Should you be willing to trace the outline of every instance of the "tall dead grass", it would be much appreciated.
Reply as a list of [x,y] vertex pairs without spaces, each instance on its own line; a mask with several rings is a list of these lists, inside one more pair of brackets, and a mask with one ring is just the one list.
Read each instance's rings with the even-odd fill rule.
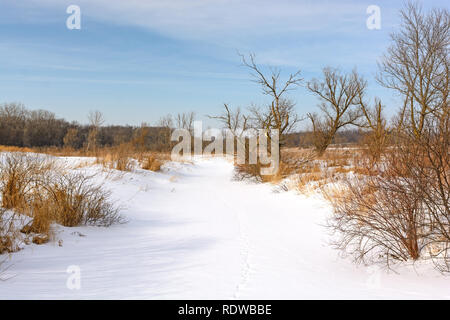
[[[10,253],[19,250],[19,244],[17,240],[18,236],[18,231],[15,227],[15,221],[16,216],[14,212],[8,211],[0,207],[0,255],[6,253]],[[1,266],[1,260],[0,263]]]
[[2,156],[2,165],[0,169],[0,193],[2,197],[2,211],[7,209],[15,214],[21,214],[31,217],[30,223],[22,227],[9,224],[9,228],[5,229],[3,220],[0,238],[3,250],[7,250],[3,247],[9,246],[9,250],[14,250],[11,237],[15,237],[15,228],[21,228],[22,233],[34,235],[44,235],[38,242],[46,242],[52,235],[52,224],[55,223],[69,227],[84,225],[109,226],[122,221],[119,210],[110,199],[111,194],[100,186],[94,183],[94,177],[71,171],[57,165],[54,158],[44,156],[19,153],[9,153]]
[[108,148],[98,151],[96,163],[100,164],[107,169],[113,169],[127,172],[133,170],[135,164],[140,164],[143,169],[153,171],[159,171],[164,161],[170,159],[170,154],[158,153],[149,153],[137,150],[136,151],[134,146],[128,143],[122,144],[116,147]]
[[162,165],[163,164],[161,160],[157,159],[154,155],[147,155],[142,161],[142,168],[146,170],[155,171],[155,172],[160,170]]
[[37,189],[40,182],[44,176],[50,173],[52,169],[56,169],[54,161],[49,161],[50,158],[35,154],[15,153],[9,153],[1,159],[2,163],[0,170],[0,186],[2,197],[2,207],[6,209],[24,209],[28,206],[27,202],[33,192]]

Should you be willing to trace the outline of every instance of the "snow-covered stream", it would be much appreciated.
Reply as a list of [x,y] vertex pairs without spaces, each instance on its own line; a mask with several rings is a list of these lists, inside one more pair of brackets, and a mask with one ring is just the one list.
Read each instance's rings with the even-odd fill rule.
[[[323,225],[331,210],[319,196],[306,197],[293,192],[274,192],[275,186],[232,181],[233,165],[223,159],[208,159],[189,164],[171,163],[160,173],[138,170],[114,179],[101,180],[123,207],[123,215],[128,219],[128,223],[107,228],[88,227],[70,228],[59,228],[56,241],[42,246],[31,245],[12,255],[3,277],[11,277],[6,281],[0,281],[0,299],[110,299],[250,299],[357,298],[450,298],[450,278],[433,271],[430,265],[406,266],[389,273],[376,267],[357,266],[348,259],[343,259],[328,245],[329,235]],[[69,274],[65,271],[72,265],[79,267],[81,272],[81,289],[72,291],[66,285]],[[62,246],[58,246],[58,238],[63,240]]]

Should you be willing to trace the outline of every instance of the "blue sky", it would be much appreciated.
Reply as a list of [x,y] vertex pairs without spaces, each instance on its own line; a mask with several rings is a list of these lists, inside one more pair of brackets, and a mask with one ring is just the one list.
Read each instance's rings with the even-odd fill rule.
[[[195,111],[199,119],[205,119],[205,114],[219,114],[223,103],[245,108],[251,104],[264,104],[269,100],[251,80],[248,70],[241,66],[237,51],[244,53],[254,52],[258,62],[266,68],[273,66],[281,68],[284,75],[301,68],[304,80],[320,75],[323,66],[334,66],[346,71],[356,67],[369,81],[369,97],[379,96],[386,106],[387,113],[392,114],[398,105],[393,93],[378,86],[373,79],[377,69],[377,62],[389,44],[389,35],[399,23],[398,11],[404,1],[338,1],[198,0],[69,0],[0,0],[0,102],[21,102],[31,109],[44,108],[70,120],[85,122],[90,110],[101,110],[110,124],[138,124],[142,122],[155,123],[164,114]],[[303,88],[299,88],[290,95],[297,103],[297,110],[300,115],[316,110],[317,100]],[[66,8],[73,3],[81,8],[81,30],[66,29]],[[368,5],[378,5],[381,9],[381,30],[369,30],[366,26]],[[449,7],[446,0],[423,2],[424,7]]]

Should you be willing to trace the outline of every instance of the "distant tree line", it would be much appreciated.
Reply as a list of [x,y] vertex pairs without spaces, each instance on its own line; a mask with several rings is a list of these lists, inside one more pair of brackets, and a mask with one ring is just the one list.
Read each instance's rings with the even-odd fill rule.
[[[170,143],[170,134],[173,127],[192,128],[194,117],[193,112],[178,115],[174,117],[168,115],[160,119],[156,126],[150,126],[144,123],[140,126],[122,125],[103,125],[103,115],[98,111],[90,113],[88,117],[89,124],[81,124],[77,122],[70,122],[62,118],[57,117],[54,113],[46,110],[29,110],[21,103],[5,103],[0,106],[0,145],[24,147],[56,147],[60,148],[65,147],[77,150],[82,149],[93,151],[97,148],[109,147],[127,143],[138,144],[140,148],[157,151],[168,151],[173,144]],[[306,132],[289,133],[286,137],[286,147],[307,147],[311,145],[311,132]],[[357,143],[361,138],[361,133],[357,130],[347,130],[339,133],[334,139],[334,143],[342,144]]]
[[[347,129],[336,133],[332,140],[332,144],[339,145],[354,145],[362,143],[364,141],[364,137],[368,134],[360,129]],[[297,132],[286,134],[285,139],[285,147],[314,147],[314,133],[311,131],[300,131],[302,132]]]
[[75,122],[69,122],[62,118],[58,118],[54,113],[44,110],[27,110],[22,103],[5,103],[0,106],[0,145],[24,147],[67,147],[75,149],[83,149],[92,150],[98,147],[105,147],[134,142],[139,143],[147,149],[163,151],[167,146],[169,141],[170,135],[167,134],[168,128],[159,126],[151,127],[144,124],[140,126],[132,126],[128,125],[122,126],[113,125],[103,126],[102,114],[98,112],[91,113],[89,117],[90,124],[82,124]]

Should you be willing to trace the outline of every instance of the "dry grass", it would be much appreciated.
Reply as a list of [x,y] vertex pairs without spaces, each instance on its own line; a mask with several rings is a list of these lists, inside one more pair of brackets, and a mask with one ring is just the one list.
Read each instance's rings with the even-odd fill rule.
[[329,148],[319,157],[316,159],[326,162],[327,167],[343,167],[352,165],[354,156],[361,153],[361,149],[354,148],[350,149]]
[[68,175],[61,175],[52,181],[49,187],[49,196],[47,197],[49,216],[53,218],[59,224],[70,227],[81,225],[90,225],[107,226],[120,221],[118,210],[109,199],[111,194],[92,182],[93,176],[86,176],[82,174],[70,174]]
[[[12,211],[8,211],[0,207],[0,255],[4,253],[11,253],[20,250],[20,233],[18,229],[17,231],[16,224],[18,219],[17,214]],[[0,263],[1,266],[1,260]]]
[[56,223],[69,227],[84,225],[108,226],[122,221],[119,210],[110,199],[110,193],[102,189],[102,187],[93,183],[94,176],[88,176],[70,171],[56,165],[54,159],[40,155],[33,155],[17,153],[11,153],[4,156],[3,164],[0,171],[0,191],[2,195],[2,205],[4,209],[0,212],[0,251],[12,251],[14,242],[17,237],[17,228],[14,224],[5,222],[3,218],[5,209],[13,209],[9,211],[29,216],[31,220],[28,224],[21,228],[21,232],[33,237],[33,243],[44,243],[53,237],[52,224]]
[[96,163],[101,165],[105,168],[128,172],[132,170],[134,165],[133,163],[135,160],[140,164],[144,170],[159,171],[164,161],[170,160],[170,153],[155,153],[137,152],[131,144],[122,144],[116,147],[106,148],[98,151],[97,154]]
[[0,152],[21,152],[25,153],[30,152],[34,152],[32,149],[28,148],[12,146],[8,146],[0,145]]
[[117,170],[122,171],[131,171],[133,166],[132,165],[131,159],[130,155],[132,154],[131,146],[128,144],[123,144],[111,148],[107,148],[97,151],[96,162],[97,164],[101,164],[104,168]]
[[39,234],[46,235],[48,238],[51,234],[52,230],[51,226],[55,218],[51,214],[51,207],[47,206],[50,204],[48,201],[41,201],[35,200],[30,203],[30,206],[27,211],[25,211],[26,214],[32,217],[32,219],[29,224],[28,224],[21,229],[21,232],[27,234]]
[[307,192],[309,187],[310,188],[314,189],[319,188],[328,182],[322,173],[304,173],[306,174],[302,174],[297,178],[296,183],[296,187],[298,191],[303,192]]
[[0,208],[0,254],[13,252],[14,251],[14,235],[11,229],[11,227],[10,218],[6,217],[6,213],[5,215],[6,210]]
[[2,207],[6,209],[24,209],[28,207],[27,201],[36,188],[42,178],[56,168],[53,160],[52,162],[49,158],[34,154],[14,153],[4,155],[3,164],[0,171],[0,192],[2,196]]
[[160,170],[163,163],[159,160],[153,155],[148,155],[150,156],[146,156],[144,160],[142,162],[142,168],[146,170],[155,171],[155,172]]
[[347,175],[349,172],[357,170],[362,173],[371,171],[362,167],[355,167],[355,163],[362,164],[364,156],[361,149],[354,148],[352,149],[345,149],[331,148],[319,156],[313,149],[284,148],[281,151],[281,159],[277,174],[269,176],[260,176],[261,165],[257,164],[249,165],[250,164],[235,165],[236,169],[236,177],[240,180],[250,178],[256,179],[261,182],[279,183],[282,180],[291,176],[296,176],[297,182],[295,187],[303,193],[308,189],[315,189],[340,178]]
[[[110,199],[110,193],[104,190],[93,182],[93,176],[87,176],[80,174],[75,174],[56,164],[55,158],[44,155],[64,156],[93,157],[94,153],[83,150],[75,150],[68,148],[46,148],[34,149],[4,146],[0,146],[0,152],[6,152],[2,157],[0,171],[0,192],[1,196],[0,221],[0,254],[18,251],[22,242],[40,244],[45,243],[54,238],[53,227],[54,223],[69,227],[87,224],[91,225],[106,226],[124,221],[120,216],[119,210]],[[126,171],[132,170],[133,158],[139,160],[145,170],[159,171],[163,162],[170,159],[170,153],[136,153],[126,143],[116,147],[99,149],[96,153],[96,163],[102,164],[105,168]],[[18,219],[19,213],[30,218],[26,225],[13,223]],[[79,168],[93,164],[88,160],[76,167]]]

